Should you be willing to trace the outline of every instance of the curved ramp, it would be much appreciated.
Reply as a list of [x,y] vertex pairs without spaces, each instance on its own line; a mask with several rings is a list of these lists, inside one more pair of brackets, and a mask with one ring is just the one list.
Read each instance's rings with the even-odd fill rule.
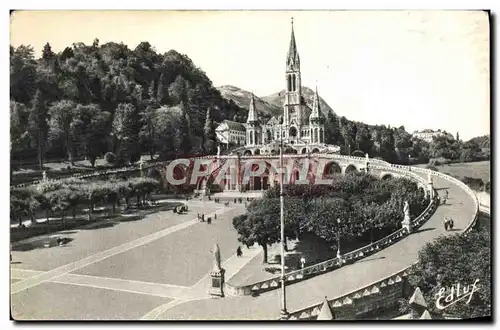
[[[475,200],[464,188],[456,183],[438,176],[433,176],[435,190],[441,195],[446,188],[449,194],[447,203],[438,207],[433,216],[414,233],[395,244],[366,258],[336,270],[287,287],[287,309],[292,312],[322,301],[326,295],[330,298],[337,297],[365,286],[413,264],[418,259],[418,251],[427,243],[442,235],[450,235],[454,232],[446,232],[443,227],[443,220],[445,216],[453,218],[457,232],[465,230],[475,215],[476,209]],[[156,319],[239,320],[275,320],[279,318],[281,298],[280,290],[274,290],[253,298],[248,296],[238,297],[231,297],[216,300],[212,299],[186,302],[175,306],[161,315]],[[423,172],[414,172],[426,179],[428,175]]]

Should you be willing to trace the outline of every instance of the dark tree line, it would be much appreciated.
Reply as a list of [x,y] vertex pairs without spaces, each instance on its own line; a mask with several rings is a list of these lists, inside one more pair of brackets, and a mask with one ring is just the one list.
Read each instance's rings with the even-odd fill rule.
[[41,58],[36,59],[32,46],[10,47],[11,109],[11,148],[13,160],[37,160],[41,168],[46,158],[73,160],[87,158],[93,165],[97,157],[102,157],[107,151],[116,154],[117,161],[126,163],[136,161],[141,154],[157,154],[164,159],[180,154],[196,154],[212,152],[215,145],[214,123],[244,115],[244,111],[232,102],[225,100],[213,86],[209,78],[188,57],[173,50],[163,54],[158,53],[148,42],[141,42],[133,51],[125,45],[111,42],[101,45],[96,38],[92,45],[76,43],[58,53],[52,51],[50,44],[45,45]]
[[[304,233],[312,234],[322,239],[331,245],[332,250],[337,248],[337,239],[339,234],[342,241],[343,250],[350,246],[354,248],[377,240],[400,228],[403,217],[403,202],[408,201],[412,218],[417,216],[428,206],[428,200],[424,196],[424,192],[413,182],[403,178],[395,178],[387,180],[381,180],[369,175],[360,174],[358,175],[336,176],[332,185],[291,185],[285,186],[285,234],[287,238],[298,238]],[[239,235],[239,241],[246,245],[260,244],[264,250],[264,262],[267,262],[267,246],[280,241],[280,214],[279,187],[274,187],[267,191],[263,198],[251,202],[248,207],[248,213],[233,218],[233,225]]]
[[341,153],[363,157],[366,153],[373,157],[377,157],[392,163],[404,164],[427,163],[432,159],[445,159],[452,162],[465,162],[489,159],[489,151],[483,151],[482,148],[489,148],[489,136],[472,139],[466,142],[460,140],[458,134],[454,137],[446,132],[441,136],[433,138],[431,143],[414,137],[401,126],[397,128],[383,125],[369,125],[359,122],[350,121],[343,117],[339,117],[331,111],[327,116],[325,122],[325,137],[326,143],[337,145],[341,147]]
[[[96,38],[91,46],[78,42],[58,53],[52,51],[50,44],[45,45],[40,58],[36,59],[32,46],[10,47],[11,115],[11,151],[13,160],[38,161],[41,168],[45,158],[73,160],[87,158],[93,165],[97,157],[102,157],[108,152],[115,153],[117,163],[135,162],[141,154],[159,155],[162,160],[181,155],[201,154],[213,152],[215,145],[215,124],[225,119],[245,121],[247,113],[233,102],[224,99],[203,71],[197,67],[188,57],[173,50],[163,54],[158,53],[148,42],[141,42],[133,51],[123,44],[111,42],[101,45]],[[390,162],[408,164],[410,156],[413,162],[426,163],[429,159],[442,157],[454,160],[467,161],[489,158],[481,149],[485,147],[484,138],[464,142],[450,135],[438,138],[430,144],[412,137],[403,127],[393,128],[382,125],[368,125],[329,113],[325,122],[325,137],[327,143],[339,145],[343,154],[362,156],[367,153],[372,157],[379,157]]]

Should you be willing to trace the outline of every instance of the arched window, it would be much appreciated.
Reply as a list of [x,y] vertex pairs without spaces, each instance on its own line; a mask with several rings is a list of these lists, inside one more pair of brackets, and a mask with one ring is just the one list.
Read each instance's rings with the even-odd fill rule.
[[292,90],[295,91],[296,91],[296,76],[294,73],[292,76]]
[[288,80],[287,85],[288,88],[287,89],[288,91],[292,91],[292,79],[291,75],[288,75],[288,79],[286,80]]

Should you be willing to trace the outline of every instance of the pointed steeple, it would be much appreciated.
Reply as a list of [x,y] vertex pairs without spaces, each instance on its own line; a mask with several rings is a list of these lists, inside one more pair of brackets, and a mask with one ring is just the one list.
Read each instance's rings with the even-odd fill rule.
[[334,320],[335,318],[333,313],[331,309],[326,296],[325,296],[323,304],[321,308],[320,312],[317,317],[317,320]]
[[420,319],[430,319],[428,320],[432,319],[432,317],[430,313],[429,314],[428,310],[425,310],[423,314],[421,315]]
[[288,53],[287,54],[287,69],[292,70],[298,70],[300,67],[300,62],[299,55],[297,49],[293,25],[293,18],[292,16],[291,23],[291,36]]
[[251,96],[248,115],[247,122],[248,123],[254,123],[258,121],[258,114],[255,107],[255,100],[254,95],[252,92]]
[[316,85],[315,93],[314,95],[312,111],[309,118],[311,120],[320,118],[321,114],[321,113],[318,90]]

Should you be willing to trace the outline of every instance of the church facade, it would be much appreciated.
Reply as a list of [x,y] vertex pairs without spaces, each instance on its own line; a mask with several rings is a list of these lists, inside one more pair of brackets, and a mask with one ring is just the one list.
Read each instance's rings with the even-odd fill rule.
[[286,59],[285,82],[285,90],[283,104],[283,112],[281,116],[273,117],[267,122],[261,122],[255,107],[255,102],[253,94],[249,106],[249,112],[246,125],[246,145],[251,146],[262,145],[283,140],[284,144],[319,144],[324,143],[324,117],[321,111],[317,87],[314,97],[312,109],[306,103],[302,94],[301,79],[300,59],[297,47],[292,23],[291,37],[288,51]]
[[[320,108],[318,91],[316,86],[312,107],[307,104],[302,94],[300,59],[294,33],[293,21],[292,23],[291,38],[286,59],[285,74],[285,89],[282,115],[273,117],[267,121],[263,121],[256,108],[253,93],[250,102],[247,120],[241,130],[245,129],[244,146],[237,149],[245,149],[243,154],[274,154],[279,152],[279,146],[282,142],[292,153],[324,152],[337,153],[340,149],[335,146],[329,146],[325,144],[325,131],[324,126],[325,118]],[[227,132],[228,121],[225,121],[215,130],[219,132]],[[234,140],[231,136],[225,137],[220,133],[220,140]]]

